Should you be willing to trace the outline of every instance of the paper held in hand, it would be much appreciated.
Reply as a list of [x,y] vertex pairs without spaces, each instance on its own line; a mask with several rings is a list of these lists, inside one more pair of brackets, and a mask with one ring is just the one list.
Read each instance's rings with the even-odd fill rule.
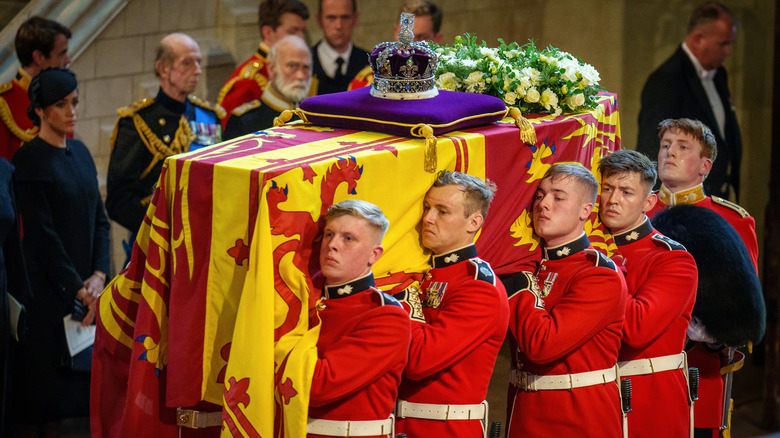
[[65,334],[70,355],[72,357],[94,344],[96,325],[81,326],[81,323],[72,319],[71,313],[63,318]]

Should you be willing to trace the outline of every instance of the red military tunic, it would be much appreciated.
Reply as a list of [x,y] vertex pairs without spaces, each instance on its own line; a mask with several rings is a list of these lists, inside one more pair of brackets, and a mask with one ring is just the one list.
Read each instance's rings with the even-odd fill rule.
[[38,130],[27,116],[27,112],[30,102],[27,92],[31,78],[21,67],[11,82],[0,85],[0,118],[3,122],[0,126],[0,156],[11,161],[14,154],[21,144],[34,138]]
[[[619,362],[647,358],[654,358],[679,354],[683,351],[687,330],[695,300],[698,281],[696,262],[683,246],[655,231],[649,220],[645,220],[639,227],[613,237],[625,261],[626,279],[629,296],[625,310],[622,343],[619,353]],[[630,376],[632,384],[632,410],[628,415],[629,437],[688,437],[690,424],[690,409],[685,368],[642,375]]]
[[263,92],[269,81],[269,77],[267,55],[269,48],[264,43],[260,43],[259,47],[256,53],[241,65],[236,68],[220,91],[217,102],[221,107],[225,109],[227,116],[222,119],[222,125],[223,131],[226,126],[227,121],[234,109],[243,104],[261,98]]
[[[690,367],[695,367],[699,369],[699,398],[694,405],[694,428],[718,429],[722,424],[723,416],[724,381],[720,374],[721,362],[720,352],[712,349],[700,343],[696,343],[693,347],[688,349],[688,362]],[[706,208],[716,212],[729,222],[743,239],[757,272],[758,247],[755,232],[755,221],[744,209],[737,205],[721,198],[706,196],[701,185],[672,194],[663,184],[658,193],[659,203],[647,214],[650,218],[667,208],[679,204],[691,204]]]
[[[414,403],[472,405],[479,404],[485,400],[497,355],[506,335],[509,315],[506,291],[488,263],[478,258],[475,246],[471,245],[454,251],[432,257],[432,266],[420,287],[425,292],[405,291],[404,307],[408,308],[421,301],[425,307],[412,309],[412,338],[408,362],[399,391],[399,399]],[[451,438],[464,437],[474,438],[483,436],[483,424],[477,420],[434,420],[414,418],[397,418],[396,433],[406,433],[408,438],[447,437]],[[420,313],[425,316],[422,323]]]
[[[584,232],[578,239],[556,248],[545,248],[543,258],[536,274],[527,272],[516,274],[526,279],[524,287],[510,293],[510,330],[517,348],[513,350],[513,370],[542,376],[573,374],[614,368],[617,362],[627,294],[625,281],[613,262],[591,246]],[[524,391],[510,384],[509,403],[508,438],[547,437],[622,437],[622,419],[618,383],[614,382],[565,390]]]
[[[374,288],[373,275],[369,275],[344,284],[324,287],[322,303],[325,307],[318,312],[321,323],[321,329],[317,344],[318,356],[312,381],[309,418],[343,421],[383,420],[388,418],[393,411],[402,372],[406,364],[410,337],[410,321],[407,313],[395,299]],[[308,434],[310,438],[322,435]]]

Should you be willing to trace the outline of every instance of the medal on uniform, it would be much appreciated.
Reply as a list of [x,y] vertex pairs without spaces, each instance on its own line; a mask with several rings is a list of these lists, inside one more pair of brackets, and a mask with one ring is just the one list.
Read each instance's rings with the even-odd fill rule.
[[444,282],[431,282],[426,289],[426,296],[424,304],[425,307],[436,308],[440,305],[447,287],[448,283]]
[[554,282],[559,274],[551,272],[549,273],[548,273],[547,277],[544,282],[544,287],[541,293],[541,297],[544,298],[549,295],[550,292]]

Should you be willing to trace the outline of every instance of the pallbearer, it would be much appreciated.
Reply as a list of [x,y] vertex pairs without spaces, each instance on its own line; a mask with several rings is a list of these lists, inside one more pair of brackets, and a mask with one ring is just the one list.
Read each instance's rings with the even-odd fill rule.
[[406,363],[409,344],[410,323],[406,313],[395,299],[375,288],[371,267],[383,254],[382,239],[390,224],[380,209],[374,205],[361,200],[347,200],[332,206],[327,212],[319,260],[324,278],[323,297],[311,315],[314,322],[321,321],[320,335],[317,343],[318,355],[313,377],[307,430],[309,438],[325,436],[350,437],[394,437],[392,413],[402,371]]
[[626,279],[629,294],[619,356],[620,376],[632,378],[632,410],[628,416],[629,437],[683,437],[692,434],[692,404],[689,399],[685,355],[683,351],[687,330],[695,300],[698,277],[696,262],[682,245],[656,231],[645,214],[653,208],[658,198],[651,191],[656,179],[655,166],[645,155],[631,150],[621,150],[603,158],[600,165],[602,180],[601,200],[599,213],[601,220],[609,229],[625,261]]
[[409,438],[438,437],[479,437],[484,435],[488,424],[487,391],[497,355],[506,335],[508,319],[507,297],[503,286],[488,263],[478,258],[474,242],[475,235],[483,225],[495,189],[493,185],[473,176],[457,172],[442,171],[424,198],[421,229],[423,246],[432,251],[432,267],[426,274],[420,291],[408,289],[399,295],[412,320],[412,337],[408,364],[405,370],[396,410],[398,432],[406,433]]
[[622,437],[621,405],[617,379],[617,361],[627,296],[625,281],[613,262],[591,246],[583,228],[596,202],[598,182],[590,171],[578,164],[559,164],[550,168],[541,181],[534,196],[532,217],[535,232],[544,240],[543,257],[535,270],[520,272],[505,280],[510,294],[510,329],[516,346],[510,377],[509,421],[508,438],[548,437]]

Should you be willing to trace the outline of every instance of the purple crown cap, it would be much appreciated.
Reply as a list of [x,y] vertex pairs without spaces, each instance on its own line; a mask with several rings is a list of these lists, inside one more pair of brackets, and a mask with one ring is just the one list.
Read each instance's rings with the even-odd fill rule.
[[414,36],[412,32],[414,21],[414,14],[401,13],[401,31],[399,35],[399,42],[386,42],[378,44],[369,56],[369,60],[374,74],[374,80],[371,91],[372,96],[398,100],[413,99],[422,99],[436,96],[438,92],[435,86],[435,75],[438,64],[438,58],[435,52],[428,46],[427,42],[412,42]]

